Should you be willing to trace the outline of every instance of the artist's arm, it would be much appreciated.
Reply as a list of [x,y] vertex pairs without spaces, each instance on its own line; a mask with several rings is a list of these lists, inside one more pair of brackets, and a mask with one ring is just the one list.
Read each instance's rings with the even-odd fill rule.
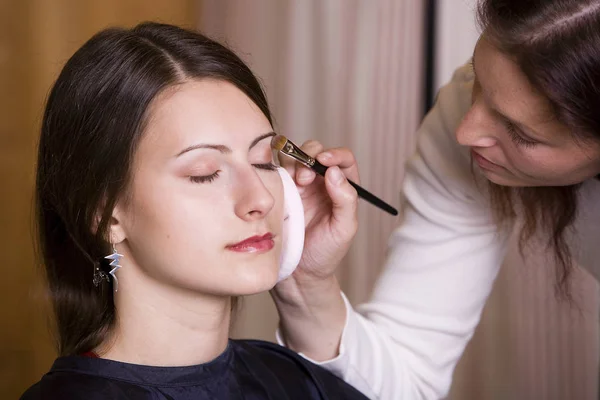
[[454,141],[453,132],[470,98],[470,82],[468,71],[458,71],[452,82],[441,91],[435,108],[424,121],[419,131],[418,152],[409,165],[403,189],[407,204],[402,225],[392,234],[386,265],[371,300],[354,311],[347,302],[345,307],[335,279],[327,274],[334,270],[334,265],[327,265],[320,280],[301,272],[288,281],[280,283],[273,293],[281,318],[281,342],[318,362],[372,398],[387,399],[436,399],[445,396],[449,389],[454,368],[474,331],[504,255],[507,235],[497,232],[484,197],[474,183],[467,153],[461,150]]

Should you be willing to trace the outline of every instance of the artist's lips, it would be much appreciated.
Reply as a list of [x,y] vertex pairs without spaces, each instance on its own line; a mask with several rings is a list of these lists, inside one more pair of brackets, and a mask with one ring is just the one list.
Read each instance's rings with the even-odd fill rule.
[[480,168],[491,171],[502,169],[503,169],[503,167],[499,165],[494,163],[486,158],[482,156],[474,150],[471,150],[472,156],[475,161],[476,161]]
[[238,243],[227,246],[227,249],[233,251],[238,252],[251,253],[262,252],[266,252],[270,250],[274,247],[274,242],[272,233],[265,233],[267,234],[254,236],[246,239]]

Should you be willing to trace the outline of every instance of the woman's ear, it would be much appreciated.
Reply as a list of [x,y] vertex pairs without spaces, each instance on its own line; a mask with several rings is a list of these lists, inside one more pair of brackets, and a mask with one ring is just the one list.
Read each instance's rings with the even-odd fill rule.
[[[124,214],[121,204],[117,204],[113,209],[108,222],[107,231],[108,241],[112,244],[116,244],[122,242],[127,237],[122,222]],[[92,232],[96,234],[103,217],[103,211],[105,207],[104,202],[95,214],[92,224]]]
[[108,234],[110,243],[117,244],[123,242],[126,238],[126,234],[123,222],[125,215],[120,204],[117,204],[113,209],[108,225]]

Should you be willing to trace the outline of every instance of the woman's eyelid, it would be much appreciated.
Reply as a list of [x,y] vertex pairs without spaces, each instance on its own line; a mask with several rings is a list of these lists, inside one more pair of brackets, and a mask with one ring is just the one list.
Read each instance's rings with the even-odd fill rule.
[[267,169],[271,169],[276,166],[275,163],[275,155],[270,147],[266,149],[261,149],[263,150],[258,152],[257,156],[250,154],[249,159],[250,163],[255,167]]
[[[193,173],[188,176],[190,180],[196,183],[200,183],[211,182],[218,178],[221,171],[222,170],[218,169],[212,173],[207,174],[201,173],[203,174],[195,174]],[[268,162],[264,163],[256,163],[252,164],[253,167],[259,169],[264,170],[273,171],[277,170],[278,166],[272,162]]]
[[[195,165],[188,166],[186,175],[194,182],[208,182],[210,177],[211,182],[218,177],[218,175],[224,168],[227,169],[223,162],[226,164],[229,163],[225,160],[215,161],[217,160],[203,160]],[[250,156],[247,162],[253,167],[259,169],[272,171],[277,169],[275,162],[274,152],[270,148],[257,152],[258,154]]]
[[218,170],[213,173],[208,175],[203,175],[199,176],[197,175],[193,175],[189,176],[189,180],[194,183],[210,183],[212,182],[219,177],[220,170]]

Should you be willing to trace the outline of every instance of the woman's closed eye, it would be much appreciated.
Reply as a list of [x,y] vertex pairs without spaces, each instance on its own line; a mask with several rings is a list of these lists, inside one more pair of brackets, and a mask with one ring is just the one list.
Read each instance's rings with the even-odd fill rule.
[[208,183],[212,182],[219,177],[220,170],[216,170],[213,174],[202,176],[190,176],[189,178],[191,182],[196,183]]
[[271,171],[275,171],[277,168],[277,166],[271,162],[263,164],[253,164],[254,167],[260,169]]
[[[210,183],[219,177],[220,170],[218,170],[213,173],[209,175],[201,176],[190,176],[189,178],[191,182],[196,183]],[[275,171],[277,168],[277,166],[271,162],[269,163],[253,164],[253,166],[258,169],[270,171]]]

